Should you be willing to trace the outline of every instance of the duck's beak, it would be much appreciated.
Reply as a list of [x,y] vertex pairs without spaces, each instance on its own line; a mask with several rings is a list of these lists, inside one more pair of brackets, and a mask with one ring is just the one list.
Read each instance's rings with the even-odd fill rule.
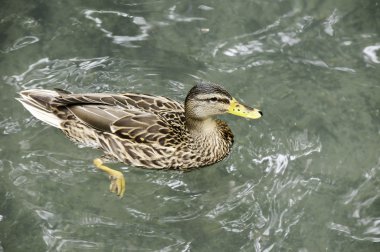
[[229,108],[228,109],[228,113],[239,116],[252,119],[256,119],[260,118],[263,114],[260,110],[249,107],[240,103],[235,99],[233,98],[230,102]]

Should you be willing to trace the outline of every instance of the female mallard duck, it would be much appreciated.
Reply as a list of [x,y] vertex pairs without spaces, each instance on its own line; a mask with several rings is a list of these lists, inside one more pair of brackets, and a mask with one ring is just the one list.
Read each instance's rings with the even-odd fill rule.
[[[220,114],[228,113],[247,118],[255,119],[262,117],[262,112],[239,103],[222,87],[215,84],[202,82],[191,89],[186,97],[184,105],[166,97],[134,93],[114,94],[73,94],[63,90],[26,90],[21,92],[19,100],[36,118],[62,130],[71,140],[89,146],[101,149],[105,152],[104,160],[114,159],[135,166],[156,169],[172,169],[189,170],[193,168],[210,165],[219,161],[227,156],[233,143],[233,135],[226,122],[212,118]],[[102,159],[98,158],[94,160],[95,166],[109,174],[111,179],[110,190],[122,198],[125,189],[125,182],[123,174],[104,165]]]

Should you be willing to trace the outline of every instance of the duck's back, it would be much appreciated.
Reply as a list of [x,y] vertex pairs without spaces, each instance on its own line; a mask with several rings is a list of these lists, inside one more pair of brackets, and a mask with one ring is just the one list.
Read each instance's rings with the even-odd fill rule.
[[33,107],[35,116],[39,110],[44,113],[51,113],[50,117],[56,117],[54,125],[59,128],[73,141],[83,145],[102,149],[108,157],[136,166],[142,166],[148,168],[183,168],[178,156],[186,149],[190,137],[185,127],[184,105],[165,97],[133,93],[117,94],[72,94],[62,91],[58,92],[52,91],[30,90],[21,92],[23,104],[28,103],[28,110]]

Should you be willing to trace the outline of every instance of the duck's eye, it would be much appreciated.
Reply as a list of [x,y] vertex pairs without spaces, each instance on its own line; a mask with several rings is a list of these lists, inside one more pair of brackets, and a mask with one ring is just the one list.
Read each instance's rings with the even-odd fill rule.
[[211,97],[213,98],[210,98],[211,103],[212,102],[216,102],[218,99],[215,97]]

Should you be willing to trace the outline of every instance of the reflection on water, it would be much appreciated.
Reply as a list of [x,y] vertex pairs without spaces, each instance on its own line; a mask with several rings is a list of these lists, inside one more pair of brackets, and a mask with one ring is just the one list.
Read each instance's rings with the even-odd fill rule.
[[380,61],[377,55],[378,54],[377,51],[380,50],[380,45],[374,45],[372,46],[368,46],[364,48],[363,52],[365,60],[370,63],[374,63],[379,64],[380,62]]
[[[378,213],[379,205],[380,201],[379,200],[378,188],[376,186],[379,175],[380,167],[380,159],[379,163],[364,174],[363,177],[358,179],[361,182],[353,188],[349,188],[347,193],[340,199],[341,206],[351,219],[348,225],[332,222],[327,225],[330,229],[356,240],[365,241],[380,242],[380,220],[379,216],[374,216],[374,214]],[[377,193],[370,193],[375,192]]]
[[10,48],[6,48],[3,52],[4,53],[8,53],[15,50],[21,49],[21,48],[37,42],[40,40],[37,37],[33,36],[26,36],[21,38],[20,38],[16,40],[14,44]]
[[[100,30],[104,33],[106,37],[112,38],[114,43],[119,44],[124,46],[128,46],[133,47],[134,45],[130,42],[137,41],[146,40],[148,37],[148,32],[151,27],[147,23],[143,17],[137,17],[131,16],[126,13],[115,11],[101,11],[87,10],[83,12],[87,18],[93,21]],[[138,25],[139,33],[134,36],[129,35],[113,35],[113,32],[110,31],[103,27],[103,22],[101,18],[95,17],[97,13],[99,15],[103,15],[107,14],[110,15],[115,15],[119,17],[127,18],[131,19],[132,24]],[[117,19],[116,23],[125,23],[125,21]]]
[[[359,4],[354,1],[240,1],[217,3],[210,1],[146,1],[81,2],[71,3],[25,1],[21,4],[8,3],[0,18],[0,29],[3,35],[0,41],[0,75],[3,82],[0,113],[0,251],[134,251],[217,251],[378,251],[380,239],[379,156],[380,115],[379,62],[379,4],[374,1],[364,1]],[[224,116],[235,134],[235,147],[227,159],[213,166],[188,173],[146,170],[115,163],[116,168],[123,171],[127,180],[127,194],[121,201],[106,191],[108,179],[92,166],[92,159],[102,154],[98,151],[75,146],[55,129],[43,124],[26,112],[14,98],[19,91],[29,88],[61,88],[76,92],[120,92],[131,91],[164,95],[181,101],[197,79],[220,82],[238,99],[263,109],[266,117],[256,122]]]

